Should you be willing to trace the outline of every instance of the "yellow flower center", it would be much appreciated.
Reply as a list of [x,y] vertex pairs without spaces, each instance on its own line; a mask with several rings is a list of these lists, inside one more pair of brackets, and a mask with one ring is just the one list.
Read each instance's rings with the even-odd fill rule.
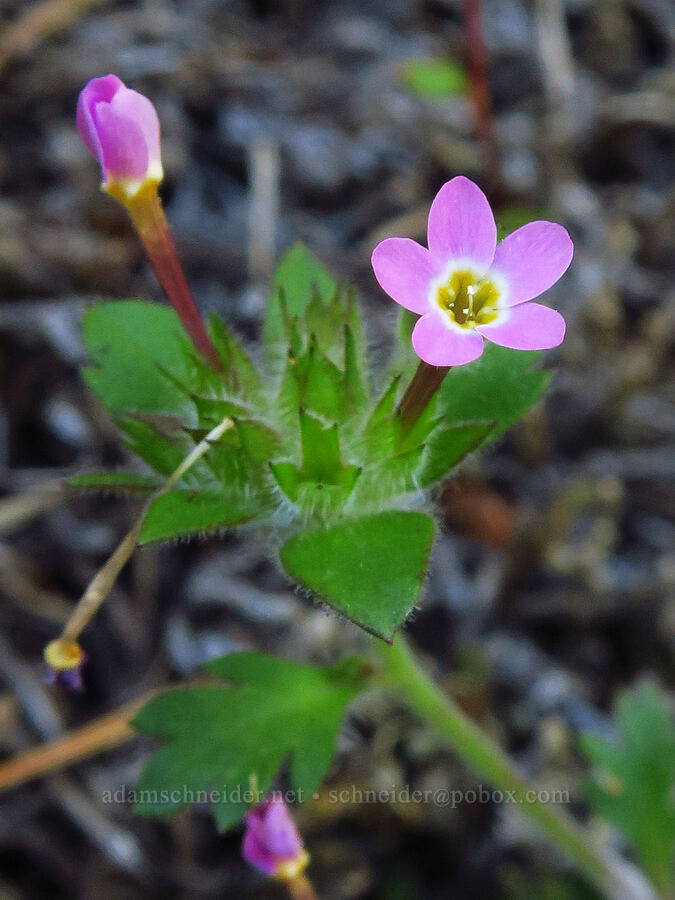
[[57,671],[68,671],[76,668],[81,664],[83,657],[83,652],[79,644],[75,641],[63,638],[59,638],[50,642],[46,647],[44,651],[44,658],[47,664]]
[[274,874],[275,879],[285,882],[291,883],[300,877],[306,868],[310,860],[309,854],[303,848],[294,859],[279,863]]
[[496,303],[500,293],[492,281],[478,277],[471,270],[461,270],[453,273],[445,284],[438,288],[437,297],[438,305],[443,309],[453,322],[464,328],[473,328],[477,325],[487,324],[497,318]]

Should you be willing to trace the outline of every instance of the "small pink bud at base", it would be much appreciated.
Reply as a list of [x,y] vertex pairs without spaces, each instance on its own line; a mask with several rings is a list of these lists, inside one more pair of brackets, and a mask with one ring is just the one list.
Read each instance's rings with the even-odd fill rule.
[[242,846],[242,854],[245,860],[265,874],[286,882],[291,882],[301,876],[309,861],[309,856],[304,849],[302,840],[283,800],[279,794],[275,794],[245,815],[246,829]]
[[83,690],[82,669],[86,661],[86,655],[77,642],[66,638],[59,638],[49,643],[44,650],[44,659],[48,667],[47,682],[56,686],[62,687],[68,690],[79,691]]
[[126,87],[117,76],[111,74],[104,77],[91,79],[79,95],[77,110],[77,126],[83,142],[102,167],[103,189],[123,203],[136,195],[147,181],[157,186],[163,178],[160,150],[160,126],[156,111],[150,100],[141,94]]

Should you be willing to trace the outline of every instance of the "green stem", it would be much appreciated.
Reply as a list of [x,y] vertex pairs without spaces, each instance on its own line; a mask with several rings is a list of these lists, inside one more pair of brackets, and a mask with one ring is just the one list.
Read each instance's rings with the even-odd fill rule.
[[439,731],[460,757],[521,806],[522,811],[536,821],[553,842],[580,871],[584,872],[604,895],[614,898],[618,895],[614,873],[587,833],[565,813],[536,799],[536,793],[499,748],[427,675],[402,636],[398,636],[391,646],[379,641],[374,642],[384,662],[384,668],[380,675],[380,683],[401,693],[416,711]]

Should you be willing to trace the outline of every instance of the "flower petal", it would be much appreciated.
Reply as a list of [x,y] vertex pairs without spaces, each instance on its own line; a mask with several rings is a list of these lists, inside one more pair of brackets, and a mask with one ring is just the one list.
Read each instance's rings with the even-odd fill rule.
[[279,859],[293,859],[303,850],[302,840],[282,798],[273,797],[266,813],[263,832],[265,842],[270,851]]
[[82,140],[87,148],[98,160],[102,164],[103,156],[96,129],[93,113],[95,106],[101,102],[109,103],[120,88],[124,87],[123,83],[116,75],[110,74],[106,76],[92,79],[85,85],[78,98],[76,122]]
[[372,255],[372,264],[375,275],[380,285],[389,296],[406,309],[420,314],[428,311],[430,287],[432,280],[440,275],[444,266],[433,258],[427,249],[409,238],[389,238],[379,243],[375,248]]
[[412,343],[416,354],[426,363],[436,366],[453,366],[466,364],[478,358],[483,353],[483,341],[481,336],[471,329],[462,329],[452,324],[444,313],[440,309],[431,311],[418,320],[412,334]]
[[276,866],[276,860],[273,854],[260,838],[256,831],[249,828],[248,827],[243,839],[242,848],[242,855],[246,861],[264,873],[270,875],[274,873]]
[[132,120],[142,132],[147,151],[148,165],[161,164],[160,141],[160,123],[155,107],[148,98],[136,91],[125,87],[115,94],[111,104],[116,114]]
[[520,350],[541,350],[553,348],[561,344],[565,336],[566,326],[564,318],[556,311],[539,303],[524,303],[501,311],[495,323],[476,326],[476,330],[491,342],[509,348]]
[[94,108],[94,116],[103,157],[102,164],[105,179],[115,178],[124,179],[143,179],[147,172],[149,159],[148,151],[143,132],[139,124],[127,116],[119,114],[114,105],[114,99],[112,104],[100,103]]
[[443,185],[433,201],[428,218],[428,245],[432,254],[441,258],[447,263],[450,259],[460,259],[472,262],[478,270],[476,274],[483,275],[491,265],[495,252],[497,233],[495,222],[488,200],[478,186],[464,176],[458,176]]
[[515,231],[498,244],[491,269],[499,274],[507,286],[507,293],[500,300],[499,306],[512,306],[533,299],[551,287],[564,273],[570,264],[573,254],[573,245],[568,233],[560,224],[544,221],[533,221]]

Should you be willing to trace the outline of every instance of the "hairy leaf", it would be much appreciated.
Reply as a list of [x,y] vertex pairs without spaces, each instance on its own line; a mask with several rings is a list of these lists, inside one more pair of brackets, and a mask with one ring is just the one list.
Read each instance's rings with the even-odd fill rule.
[[434,535],[433,521],[422,513],[393,511],[347,520],[335,526],[301,532],[285,543],[280,554],[282,564],[287,573],[305,588],[364,629],[387,640],[391,640],[396,630],[405,620],[416,604],[423,581]]
[[231,495],[201,491],[175,490],[161,496],[152,503],[145,516],[139,540],[140,545],[237,526],[249,521],[262,512],[263,508],[260,503],[243,495]]

